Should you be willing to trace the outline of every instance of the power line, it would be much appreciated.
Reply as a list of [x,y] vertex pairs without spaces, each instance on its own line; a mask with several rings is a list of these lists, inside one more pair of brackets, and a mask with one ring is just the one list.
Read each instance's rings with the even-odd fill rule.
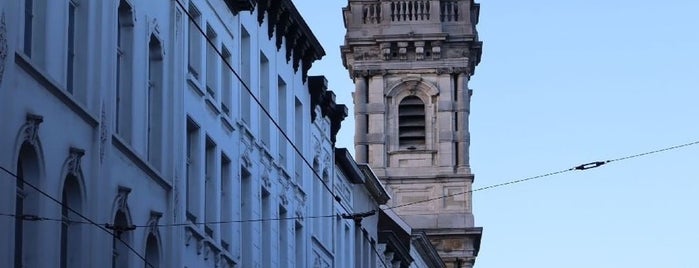
[[[0,169],[7,173],[16,179],[20,183],[26,184],[39,193],[44,196],[65,208],[76,215],[77,215],[88,223],[97,227],[110,235],[118,240],[135,254],[146,263],[149,267],[154,268],[152,264],[148,262],[146,258],[136,251],[132,246],[127,243],[120,237],[114,233],[110,232],[109,230],[93,221],[79,212],[72,208],[64,204],[60,201],[43,191],[31,183],[28,182],[7,169],[1,166],[0,165]],[[25,219],[32,220],[55,220],[53,219],[47,219],[32,215],[24,215],[21,217],[24,221]]]
[[696,141],[687,143],[641,153],[603,161],[597,161],[579,165],[574,167],[544,174],[525,178],[492,185],[487,186],[467,191],[421,200],[385,208],[384,210],[409,206],[417,204],[424,203],[455,196],[462,195],[478,191],[481,191],[505,186],[556,175],[573,171],[582,171],[599,167],[608,163],[617,162],[631,159],[673,150],[679,149],[681,148],[699,144],[699,141]]
[[[271,122],[277,129],[281,135],[285,138],[288,143],[300,157],[303,161],[312,171],[314,175],[323,185],[328,191],[334,194],[330,186],[327,184],[313,167],[311,163],[303,155],[301,151],[284,131],[268,110],[264,106],[257,96],[253,92],[231,65],[231,63],[226,60],[222,52],[217,47],[213,40],[207,36],[203,28],[197,23],[195,19],[184,5],[178,0],[175,1],[202,35],[207,42],[213,49],[222,61],[235,76],[263,113],[269,118]],[[338,203],[342,204],[339,200]]]

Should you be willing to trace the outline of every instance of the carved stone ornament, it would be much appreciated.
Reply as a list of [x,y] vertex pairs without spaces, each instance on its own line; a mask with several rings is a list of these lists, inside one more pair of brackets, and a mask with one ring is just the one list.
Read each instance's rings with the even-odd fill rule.
[[262,182],[264,187],[269,190],[270,189],[271,189],[272,184],[270,178],[269,172],[266,170],[264,170],[262,176]]
[[185,231],[185,246],[189,246],[191,241],[193,237],[193,232],[188,228],[186,228]]
[[81,158],[84,156],[85,152],[83,149],[76,148],[74,147],[70,147],[69,149],[69,153],[67,161],[67,168],[68,174],[73,176],[78,178],[82,171],[81,168]]
[[38,136],[39,126],[43,121],[43,117],[39,115],[31,114],[27,114],[25,124],[23,129],[24,140],[32,145],[36,146],[38,143]]
[[157,237],[159,234],[158,229],[159,221],[162,216],[162,212],[151,211],[150,218],[147,225],[148,227],[148,231],[149,233],[154,235]]
[[4,74],[6,58],[7,58],[8,44],[6,30],[5,14],[3,10],[1,17],[0,15],[0,84],[2,83],[3,79],[3,74]]
[[300,221],[304,219],[304,215],[303,206],[299,205],[298,207],[297,205],[295,212],[298,221],[299,219]]
[[279,194],[280,202],[281,200],[281,205],[285,206],[285,207],[289,204],[289,200],[287,196],[286,197],[286,192],[283,192]]
[[119,187],[116,199],[117,209],[125,213],[128,211],[128,197],[131,191],[131,189],[127,187],[119,186]]
[[100,124],[100,163],[103,163],[104,158],[107,144],[108,136],[108,126],[107,128],[108,122],[105,109],[105,104],[103,100],[101,107]]

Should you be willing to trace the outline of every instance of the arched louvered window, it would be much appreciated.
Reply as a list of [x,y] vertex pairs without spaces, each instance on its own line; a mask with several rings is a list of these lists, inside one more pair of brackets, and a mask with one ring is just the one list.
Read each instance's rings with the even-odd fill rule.
[[426,134],[425,121],[425,106],[422,100],[415,96],[407,96],[400,102],[398,111],[399,117],[398,121],[399,129],[399,144],[401,148],[412,149],[419,149],[424,148],[426,142],[425,139]]

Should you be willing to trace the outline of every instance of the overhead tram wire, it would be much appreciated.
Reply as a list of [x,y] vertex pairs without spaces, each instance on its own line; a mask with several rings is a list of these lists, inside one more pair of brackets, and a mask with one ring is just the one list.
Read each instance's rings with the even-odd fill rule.
[[[199,25],[191,14],[184,5],[179,0],[175,0],[182,10],[187,16],[190,21],[195,25],[198,30],[206,40],[208,45],[211,46],[222,61],[228,67],[255,102],[262,112],[267,116],[277,129],[279,132],[286,140],[300,157],[306,165],[311,170],[314,175],[331,194],[336,202],[341,206],[348,216],[361,214],[363,213],[350,213],[350,210],[342,203],[341,199],[338,199],[332,189],[321,177],[301,151],[276,121],[268,110],[264,107],[259,99],[253,93],[249,87],[231,65],[230,62],[226,61],[224,56],[221,51],[217,48],[215,44],[206,34],[203,28]],[[324,215],[319,217],[325,217]]]
[[[480,191],[501,187],[560,174],[577,170],[585,170],[595,168],[603,165],[607,163],[623,161],[648,155],[677,149],[699,144],[699,141],[687,143],[647,152],[637,154],[603,161],[598,161],[580,165],[567,169],[525,178],[487,186],[468,191],[451,194],[413,202],[385,208],[383,210],[398,208],[441,199],[465,194]],[[307,218],[313,219],[318,218],[332,218],[338,215],[327,215],[298,217],[276,218],[266,218],[243,220],[217,221],[215,222],[198,222],[192,224],[219,224],[234,223],[257,222],[269,221],[292,220]],[[5,216],[19,218],[29,221],[66,221],[63,219],[47,218],[34,215],[19,215],[4,213],[0,213],[0,216]],[[372,215],[375,210],[363,213],[355,213],[342,215],[346,219],[353,219],[353,216],[358,215],[357,219]],[[159,227],[170,227],[185,226],[193,223],[162,224],[154,225]],[[93,222],[83,221],[69,221],[73,223],[95,224]],[[145,228],[153,226],[153,225],[133,225],[133,227],[140,228]],[[9,172],[6,168],[0,167],[0,169],[17,178],[13,173]]]
[[[88,223],[97,227],[101,230],[107,233],[118,240],[137,256],[144,261],[146,265],[152,268],[155,268],[145,257],[138,252],[130,245],[120,237],[110,231],[104,226],[98,224],[89,218],[85,216],[71,207],[64,204],[60,201],[43,191],[33,184],[26,181],[4,167],[0,166],[0,169],[13,177],[18,181],[29,186],[36,191],[54,202],[65,208],[76,215],[77,215]],[[55,220],[40,217],[33,215],[22,215],[22,220]],[[10,214],[4,214],[5,216]]]
[[[662,152],[668,151],[699,144],[698,141],[683,144],[646,152],[603,161],[598,161],[580,165],[567,169],[525,178],[492,185],[486,186],[469,191],[460,192],[456,193],[394,206],[384,208],[383,210],[398,208],[441,199],[465,194],[480,191],[496,188],[551,176],[578,170],[581,171],[598,167],[608,163],[617,162],[645,156]],[[237,220],[210,222],[199,222],[193,224],[219,224],[234,223],[257,222],[268,221],[293,220],[307,218],[328,218],[335,217],[338,215],[323,215],[319,216],[292,217],[284,218],[266,218],[243,220]],[[33,215],[20,215],[23,220],[34,221],[39,221],[43,220],[52,221],[65,221],[62,219],[46,218]],[[354,215],[359,215],[358,219],[372,215],[372,211],[362,213],[343,214],[343,218],[351,220]],[[158,224],[157,227],[169,227],[184,226],[191,223],[177,223],[173,224]],[[0,213],[1,216],[19,217],[14,214]],[[17,178],[13,173],[9,172],[6,168],[0,167],[0,169]],[[134,225],[134,227],[141,228],[145,228],[153,225]],[[95,224],[91,222],[71,221],[73,223],[78,223]]]
[[[213,47],[213,49],[225,65],[227,66],[254,101],[263,113],[269,118],[272,123],[300,157],[303,161],[312,171],[314,175],[323,185],[329,192],[334,194],[331,187],[326,183],[303,154],[302,152],[284,131],[268,110],[264,107],[262,103],[240,76],[237,72],[225,58],[222,52],[218,49],[213,41],[206,34],[203,28],[197,23],[195,19],[184,5],[178,0],[174,0],[187,16],[189,21],[193,23],[207,42],[207,44]],[[342,204],[339,200],[338,203]]]
[[645,156],[659,153],[678,149],[699,144],[699,140],[691,142],[650,151],[636,154],[603,161],[597,161],[579,165],[574,167],[544,174],[525,178],[487,186],[467,191],[426,199],[389,207],[382,209],[385,210],[399,208],[433,201],[450,197],[462,195],[466,194],[505,186],[524,182],[574,171],[584,171],[590,169],[596,168],[609,163],[622,161]]

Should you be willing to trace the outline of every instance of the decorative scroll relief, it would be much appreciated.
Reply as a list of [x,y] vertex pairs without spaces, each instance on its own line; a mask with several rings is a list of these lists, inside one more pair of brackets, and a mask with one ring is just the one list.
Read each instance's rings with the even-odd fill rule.
[[38,145],[38,140],[39,142],[38,136],[39,126],[43,121],[43,117],[39,115],[31,114],[27,114],[25,124],[23,128],[23,132],[24,140],[30,144],[34,146]]
[[85,151],[81,149],[73,147],[72,146],[69,150],[69,154],[67,162],[67,168],[68,174],[78,178],[81,173],[82,173],[81,166],[81,158],[85,155]]
[[0,85],[2,84],[4,71],[5,69],[5,64],[7,56],[8,44],[6,31],[6,27],[5,16],[4,11],[2,11],[2,15],[0,17]]

